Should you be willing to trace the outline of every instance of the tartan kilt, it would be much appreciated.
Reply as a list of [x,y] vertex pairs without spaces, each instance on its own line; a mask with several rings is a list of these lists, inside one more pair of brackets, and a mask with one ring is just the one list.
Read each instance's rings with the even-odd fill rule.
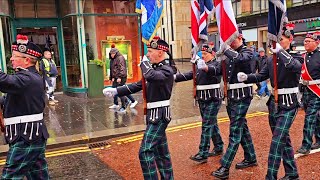
[[202,129],[200,142],[199,149],[199,154],[204,157],[208,157],[209,150],[210,146],[210,139],[212,139],[215,149],[216,150],[222,150],[223,148],[223,142],[221,137],[219,128],[217,122],[217,115],[219,110],[221,106],[221,100],[217,101],[209,101],[203,102],[205,101],[199,101],[199,106],[200,112],[202,119]]
[[23,179],[26,175],[27,179],[45,180],[49,179],[48,171],[48,167],[45,156],[46,140],[42,138],[38,141],[33,142],[29,144],[24,141],[25,140],[20,139],[14,143],[9,145],[9,150],[7,156],[6,163],[3,169],[2,175],[1,179]]
[[169,180],[173,179],[173,172],[170,154],[168,146],[167,139],[165,131],[167,127],[169,122],[163,118],[156,123],[148,123],[141,145],[139,152],[139,158],[144,178],[145,179],[156,180],[158,179],[157,168],[158,168],[161,179]]
[[250,105],[252,99],[253,98],[249,97],[238,101],[228,100],[227,110],[230,121],[230,127],[229,142],[228,147],[220,162],[223,167],[229,168],[235,156],[239,146],[241,144],[242,147],[244,151],[244,158],[249,161],[253,161],[256,160],[256,156],[251,136],[247,125],[247,121],[245,117],[248,109]]
[[320,110],[320,98],[307,88],[303,93],[303,102],[305,113],[305,118],[303,131],[303,135],[302,148],[304,148],[308,150],[310,149],[313,141],[312,139],[314,134],[315,134],[316,140],[318,142],[320,142],[320,120],[319,116]]
[[296,116],[298,109],[298,107],[291,109],[284,109],[280,107],[276,111],[274,100],[274,96],[271,96],[268,102],[269,116],[269,123],[272,133],[272,139],[268,159],[268,166],[267,175],[268,179],[277,179],[277,175],[282,158],[284,167],[285,171],[285,175],[294,176],[298,175],[296,163],[294,159],[294,153],[290,138],[289,131],[292,124]]

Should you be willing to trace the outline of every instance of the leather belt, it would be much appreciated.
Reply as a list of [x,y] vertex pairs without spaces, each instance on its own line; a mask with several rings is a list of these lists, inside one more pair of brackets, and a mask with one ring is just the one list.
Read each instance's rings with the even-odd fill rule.
[[207,85],[197,85],[196,88],[198,90],[204,90],[215,89],[220,88],[220,84],[211,84]]
[[254,85],[252,84],[239,83],[235,83],[233,84],[229,84],[228,87],[229,90],[236,89],[238,89],[247,87],[251,87]]
[[306,86],[309,85],[320,84],[320,79],[316,80],[310,80],[312,81],[304,80],[300,80],[300,83]]
[[43,113],[39,113],[39,114],[26,115],[13,117],[8,118],[4,118],[4,125],[9,125],[23,123],[38,121],[42,120],[43,118]]
[[147,109],[150,109],[162,107],[170,106],[170,100],[162,100],[164,101],[160,101],[147,103]]
[[[299,88],[297,87],[293,87],[295,88],[286,88],[278,89],[278,93],[279,95],[290,94],[299,93]],[[274,94],[274,90],[272,90],[273,95]]]

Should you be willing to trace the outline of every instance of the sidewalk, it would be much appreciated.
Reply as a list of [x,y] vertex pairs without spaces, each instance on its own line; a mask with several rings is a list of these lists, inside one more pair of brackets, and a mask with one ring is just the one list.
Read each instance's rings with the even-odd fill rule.
[[[57,95],[56,99],[60,101],[54,106],[46,106],[44,118],[51,138],[48,139],[48,148],[54,148],[63,146],[101,141],[118,136],[143,131],[145,128],[145,121],[143,117],[143,102],[142,93],[140,92],[132,96],[140,103],[133,109],[128,108],[126,113],[119,113],[114,110],[110,110],[108,107],[113,104],[113,100],[109,98],[95,98],[89,99],[77,98],[64,95]],[[193,106],[192,87],[192,81],[180,83],[174,85],[173,92],[171,99],[171,107],[173,119],[169,126],[174,126],[198,121],[200,120],[199,109]],[[253,100],[249,112],[262,111],[267,111],[265,104],[267,98],[263,98],[262,100]],[[192,68],[189,63],[177,63],[181,72],[185,72]],[[218,116],[219,117],[227,117],[225,105],[223,105]],[[7,151],[8,147],[7,145],[0,145],[0,153],[3,153]]]

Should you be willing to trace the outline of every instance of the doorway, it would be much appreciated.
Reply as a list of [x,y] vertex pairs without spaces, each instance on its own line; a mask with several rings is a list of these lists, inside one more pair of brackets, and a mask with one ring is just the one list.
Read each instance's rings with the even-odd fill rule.
[[61,71],[60,56],[58,43],[57,28],[58,27],[40,27],[42,28],[34,27],[23,27],[21,28],[16,28],[17,34],[22,34],[28,36],[29,41],[31,41],[39,46],[42,50],[49,49],[52,54],[52,58],[55,62],[57,66],[58,72],[59,73],[57,79],[56,89],[55,91],[60,93],[63,89],[63,85],[61,79]]

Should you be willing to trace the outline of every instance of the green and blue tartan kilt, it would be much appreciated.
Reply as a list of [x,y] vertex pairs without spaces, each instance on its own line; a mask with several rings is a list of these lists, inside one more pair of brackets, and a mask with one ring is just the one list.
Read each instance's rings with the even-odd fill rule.
[[320,107],[320,98],[312,92],[309,90],[305,90],[303,94],[303,103],[305,111],[305,118],[303,131],[303,135],[302,148],[304,148],[308,150],[311,148],[313,135],[315,135],[317,143],[318,142],[320,142],[320,121],[319,117]]
[[139,157],[141,166],[143,173],[144,179],[149,180],[158,180],[157,169],[158,168],[161,178],[162,179],[170,180],[173,179],[173,172],[170,154],[168,148],[167,139],[165,131],[168,125],[168,121],[161,119],[155,124],[147,123],[147,128],[144,135],[139,152]]
[[48,171],[48,167],[45,156],[46,140],[42,139],[38,141],[34,142],[30,144],[27,143],[21,139],[14,143],[9,145],[9,150],[7,156],[6,163],[3,169],[2,175],[1,179],[9,179],[20,180],[26,176],[28,180],[34,180],[32,179],[41,180],[45,180],[49,179]]
[[267,175],[268,179],[273,180],[277,180],[277,175],[282,158],[286,176],[294,176],[298,175],[296,163],[294,159],[294,153],[291,142],[290,138],[289,133],[290,128],[296,116],[298,109],[294,108],[290,110],[278,107],[277,112],[275,108],[274,98],[275,97],[271,96],[268,104],[269,114],[269,123],[272,133],[272,139],[270,147],[269,155],[268,160],[268,168]]
[[221,101],[209,101],[207,102],[199,101],[200,112],[202,119],[202,127],[201,138],[199,148],[199,154],[203,157],[208,157],[209,150],[210,146],[210,139],[212,139],[214,146],[215,150],[219,151],[223,149],[223,142],[221,137],[219,128],[217,122],[217,115],[219,110],[221,106]]
[[235,156],[239,146],[240,143],[244,151],[244,158],[249,161],[253,161],[256,160],[256,156],[251,136],[247,125],[247,121],[245,117],[250,104],[252,98],[247,98],[240,101],[235,101],[229,100],[228,103],[227,107],[227,111],[230,121],[230,125],[229,144],[225,154],[223,156],[221,160],[221,165],[227,168],[229,168]]

